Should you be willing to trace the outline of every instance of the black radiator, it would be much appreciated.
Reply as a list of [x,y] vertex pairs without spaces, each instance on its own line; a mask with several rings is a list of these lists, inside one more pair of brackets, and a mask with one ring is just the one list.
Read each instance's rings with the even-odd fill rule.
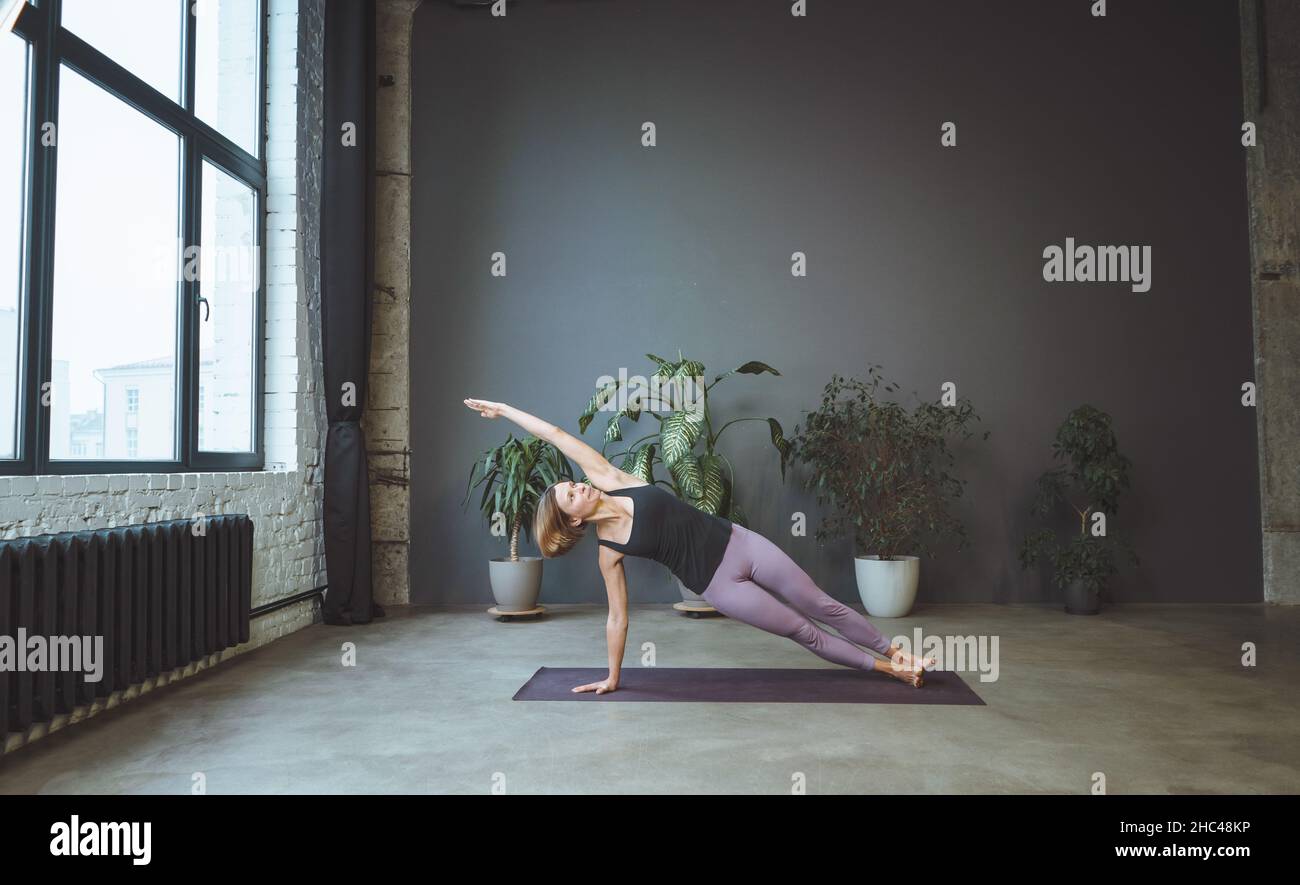
[[0,637],[37,636],[102,636],[102,676],[98,682],[86,681],[82,672],[0,668],[0,731],[20,731],[61,714],[249,639],[253,526],[247,514],[205,516],[199,531],[190,519],[0,540]]

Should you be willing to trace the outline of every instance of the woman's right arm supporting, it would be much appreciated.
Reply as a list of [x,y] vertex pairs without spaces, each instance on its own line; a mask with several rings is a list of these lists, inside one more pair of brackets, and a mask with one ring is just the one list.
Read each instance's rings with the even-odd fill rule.
[[606,585],[609,609],[606,628],[609,670],[609,690],[616,688],[620,677],[628,627],[627,598],[626,580],[623,565],[623,554],[602,545],[599,549],[600,569]]
[[604,491],[611,489],[643,484],[641,480],[615,467],[592,447],[553,424],[507,404],[467,398],[464,403],[485,417],[504,417],[516,424],[528,433],[553,445],[577,464],[594,486]]
[[605,580],[609,604],[609,611],[606,626],[609,672],[606,680],[573,687],[574,692],[593,692],[600,694],[616,690],[619,683],[628,627],[626,582],[622,562],[624,555],[602,545],[599,549],[599,562],[601,573]]

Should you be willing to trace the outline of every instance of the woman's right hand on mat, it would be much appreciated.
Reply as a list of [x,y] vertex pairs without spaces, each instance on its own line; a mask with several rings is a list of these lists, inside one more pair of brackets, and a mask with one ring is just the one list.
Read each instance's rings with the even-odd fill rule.
[[618,684],[616,680],[612,680],[608,679],[602,681],[579,686],[572,689],[573,692],[580,692],[595,691],[598,695],[616,690]]
[[468,407],[477,411],[485,418],[495,418],[501,415],[504,404],[493,402],[470,398],[466,398],[464,402]]

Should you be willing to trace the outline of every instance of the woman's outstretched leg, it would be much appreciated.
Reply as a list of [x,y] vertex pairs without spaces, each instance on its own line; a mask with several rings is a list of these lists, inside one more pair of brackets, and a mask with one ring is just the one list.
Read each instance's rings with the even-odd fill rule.
[[826,632],[800,613],[788,607],[752,581],[734,580],[730,581],[716,581],[702,594],[704,599],[717,610],[728,617],[771,633],[791,639],[823,658],[837,664],[858,669],[873,669],[874,658],[850,642]]
[[919,688],[923,683],[923,671],[897,669],[842,638],[820,628],[808,618],[788,607],[752,581],[739,579],[716,579],[701,595],[717,610],[730,618],[793,640],[824,659],[840,665],[857,669],[881,671]]
[[892,660],[900,649],[892,645],[890,639],[861,614],[822,591],[800,566],[770,540],[759,534],[748,530],[745,536],[752,562],[752,580],[784,600],[794,609],[807,617],[833,627],[848,640],[871,649]]

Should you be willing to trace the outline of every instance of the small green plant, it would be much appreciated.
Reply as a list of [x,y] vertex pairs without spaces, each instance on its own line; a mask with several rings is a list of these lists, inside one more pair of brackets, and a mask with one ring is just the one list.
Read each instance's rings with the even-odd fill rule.
[[1124,550],[1135,566],[1139,560],[1130,543],[1117,532],[1112,519],[1117,510],[1120,492],[1129,488],[1131,461],[1119,452],[1109,415],[1085,403],[1073,411],[1059,427],[1053,445],[1053,457],[1067,463],[1044,472],[1037,480],[1032,512],[1041,519],[1051,517],[1062,504],[1067,505],[1078,517],[1078,532],[1071,531],[1063,543],[1055,530],[1044,527],[1026,534],[1019,555],[1023,569],[1045,558],[1051,565],[1056,586],[1063,589],[1078,579],[1090,590],[1097,590],[1118,571],[1113,554],[1119,549]]
[[938,402],[922,402],[910,411],[900,403],[878,399],[879,389],[892,394],[899,386],[882,381],[878,365],[869,365],[869,382],[835,375],[825,387],[820,408],[807,414],[802,430],[797,425],[791,440],[794,457],[810,468],[803,485],[816,493],[818,502],[833,509],[815,532],[819,541],[848,534],[854,539],[855,555],[875,554],[888,561],[903,553],[921,555],[929,550],[925,537],[955,533],[959,550],[967,543],[963,524],[947,510],[950,502],[961,496],[965,481],[952,474],[954,460],[947,438],[958,434],[965,440],[974,435],[966,426],[977,417],[970,402],[962,398],[949,407]]
[[[584,434],[599,411],[613,412],[606,425],[601,449],[608,459],[623,458],[619,468],[649,483],[666,485],[677,497],[708,513],[747,525],[734,493],[736,481],[732,464],[720,451],[717,444],[728,427],[746,421],[767,422],[771,444],[778,450],[783,479],[790,449],[780,423],[774,418],[746,417],[729,420],[715,431],[709,396],[718,383],[733,375],[781,374],[763,362],[751,361],[704,384],[707,371],[703,363],[681,357],[672,362],[651,354],[646,355],[657,367],[650,379],[604,376],[579,419],[579,430]],[[638,422],[644,412],[656,422],[651,432],[629,443],[623,440],[623,421]],[[668,480],[656,478],[655,465],[662,465],[668,473]],[[615,442],[624,444],[621,452],[605,453]]]
[[489,523],[501,520],[510,537],[510,561],[519,562],[518,543],[521,530],[528,538],[532,520],[541,496],[552,483],[573,478],[571,465],[561,452],[552,445],[530,436],[520,439],[508,434],[505,442],[484,452],[471,468],[464,506],[474,488],[483,486],[480,510]]

